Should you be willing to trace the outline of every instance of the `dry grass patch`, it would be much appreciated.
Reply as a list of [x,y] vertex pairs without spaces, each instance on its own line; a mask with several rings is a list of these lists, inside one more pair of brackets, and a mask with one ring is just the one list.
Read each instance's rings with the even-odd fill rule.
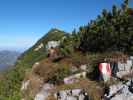
[[29,79],[28,77],[29,83],[27,87],[27,90],[23,91],[23,97],[27,100],[31,97],[34,97],[40,90],[43,84],[43,80],[39,77],[34,75],[31,75]]
[[54,96],[52,95],[51,95],[47,97],[46,100],[56,100]]

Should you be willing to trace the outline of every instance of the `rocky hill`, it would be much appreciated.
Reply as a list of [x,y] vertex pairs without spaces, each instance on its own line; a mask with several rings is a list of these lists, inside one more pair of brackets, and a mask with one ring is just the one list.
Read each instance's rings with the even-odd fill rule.
[[[31,99],[38,100],[42,100],[52,98],[51,100],[55,100],[59,90],[60,91],[65,92],[65,90],[72,91],[77,91],[77,94],[72,94],[71,96],[65,95],[61,97],[64,98],[64,96],[72,98],[75,100],[75,95],[79,98],[88,98],[88,94],[92,94],[91,98],[95,100],[100,100],[100,98],[102,94],[102,88],[96,83],[98,82],[92,81],[87,79],[87,69],[92,70],[88,65],[90,57],[88,57],[78,50],[74,49],[73,47],[75,43],[75,36],[78,36],[65,33],[56,29],[53,29],[50,31],[31,48],[20,57],[17,63],[19,64],[23,62],[23,67],[27,66],[24,72],[23,81],[21,81],[21,94],[23,99],[27,100]],[[47,48],[47,44],[51,41],[53,46],[53,41],[60,41],[58,47],[53,48],[54,46],[51,48]],[[67,83],[67,81],[70,77],[70,79]],[[97,93],[100,92],[101,94]],[[77,39],[76,42],[78,42]],[[62,99],[60,100],[65,100],[63,99]],[[72,76],[72,81],[71,79]]]
[[35,45],[34,45],[21,55],[19,59],[17,60],[22,62],[23,62],[23,63],[31,65],[35,63],[37,61],[41,59],[46,56],[46,52],[44,51],[46,51],[45,47],[48,41],[54,40],[52,41],[60,40],[61,38],[67,34],[67,33],[58,29],[52,28],[54,29],[52,29],[47,33],[42,38],[37,41]]
[[[45,58],[46,58],[47,55],[45,47],[47,43],[47,42],[52,40],[54,41],[59,40],[64,36],[67,34],[67,33],[58,29],[52,29],[47,33],[42,37],[42,38],[38,40],[34,46],[30,48],[26,51],[20,56],[19,57],[16,62],[15,66],[3,73],[4,78],[1,79],[4,80],[0,82],[0,86],[5,86],[5,88],[1,87],[0,88],[0,99],[5,100],[10,98],[5,95],[10,95],[12,99],[10,100],[16,100],[16,98],[20,98],[21,96],[20,92],[21,84],[21,83],[25,76],[25,72],[26,72],[32,68],[33,64]],[[11,91],[8,90],[9,86]],[[36,48],[39,48],[37,51]]]
[[132,42],[133,38],[133,34],[132,21],[133,17],[132,13],[129,13],[128,4],[128,0],[125,0],[120,9],[115,6],[112,7],[112,11],[108,11],[104,9],[102,13],[94,20],[89,23],[85,26],[80,26],[78,33],[75,29],[71,34],[65,32],[58,29],[52,29],[47,33],[34,45],[22,54],[18,59],[15,65],[12,69],[8,70],[1,75],[0,76],[0,100],[62,100],[119,100],[119,98],[124,98],[128,100],[132,100],[133,96],[133,83],[132,79],[133,73],[133,57],[131,56],[133,48],[133,44]]

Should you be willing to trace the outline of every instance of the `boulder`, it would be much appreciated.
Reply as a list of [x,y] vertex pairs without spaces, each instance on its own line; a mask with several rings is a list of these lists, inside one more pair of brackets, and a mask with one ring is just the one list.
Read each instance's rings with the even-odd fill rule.
[[47,84],[49,83],[45,84],[44,84],[40,91],[37,93],[34,99],[35,100],[47,100],[45,99],[49,97],[47,96],[51,96],[50,95],[49,89],[50,91],[54,86],[51,84]]
[[23,91],[27,90],[28,86],[30,82],[30,80],[26,80],[28,81],[24,81],[22,82],[21,91]]
[[133,94],[129,89],[129,85],[130,87],[131,83],[129,80],[128,82],[124,84],[120,83],[115,85],[113,85],[109,87],[109,91],[108,96],[106,93],[104,99],[102,100],[133,100]]
[[[57,100],[89,100],[89,97],[88,95],[84,90],[80,89],[72,89],[70,90],[63,90],[56,93],[54,95],[56,99]],[[88,98],[88,99],[84,99],[87,98]]]

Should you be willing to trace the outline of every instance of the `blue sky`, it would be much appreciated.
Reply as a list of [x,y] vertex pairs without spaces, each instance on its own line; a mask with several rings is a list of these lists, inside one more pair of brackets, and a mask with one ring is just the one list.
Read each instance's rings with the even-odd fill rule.
[[[95,19],[96,16],[101,12],[103,8],[110,9],[111,9],[112,5],[115,4],[120,6],[122,0],[0,0],[0,49],[9,49],[20,50],[24,50],[30,47],[31,46],[40,38],[51,28],[58,28],[68,32],[71,32],[74,28],[78,28],[80,26],[88,23],[90,19]],[[133,7],[133,0],[129,0],[129,5]]]

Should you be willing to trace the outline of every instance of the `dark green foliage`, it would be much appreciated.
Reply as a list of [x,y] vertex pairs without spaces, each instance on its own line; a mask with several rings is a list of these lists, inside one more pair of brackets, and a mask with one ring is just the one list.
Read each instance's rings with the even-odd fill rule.
[[0,99],[3,100],[20,100],[21,95],[20,94],[20,90],[19,92],[20,88],[21,82],[23,78],[23,73],[22,75],[23,72],[20,73],[17,69],[17,67],[14,68],[9,70],[3,74],[4,78],[2,80],[1,78],[0,85]]
[[80,31],[81,36],[82,34],[80,41],[81,39],[80,48],[84,51],[102,52],[109,51],[119,51],[129,53],[131,54],[133,49],[133,41],[132,43],[133,37],[133,15],[130,15],[128,12],[128,0],[125,0],[124,4],[123,2],[124,8],[119,9],[114,5],[113,4],[112,11],[113,12],[110,12],[105,9],[103,10],[102,14],[98,16],[96,20],[91,21],[88,25],[83,27],[84,31]]
[[75,28],[72,33],[73,34],[67,34],[61,41],[61,43],[59,49],[60,53],[64,56],[67,56],[74,53],[76,49],[79,49],[80,41],[80,33],[78,32],[76,32]]
[[58,65],[56,68],[55,72],[53,73],[51,78],[49,79],[49,83],[52,83],[57,84],[62,83],[62,80],[69,75],[70,75],[70,70],[68,66],[65,65],[61,66],[63,65]]

